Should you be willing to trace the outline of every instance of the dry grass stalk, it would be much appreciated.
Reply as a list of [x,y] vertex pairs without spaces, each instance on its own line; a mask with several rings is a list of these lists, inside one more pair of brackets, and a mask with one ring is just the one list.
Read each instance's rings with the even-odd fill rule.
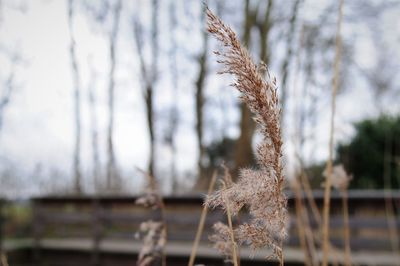
[[[385,144],[384,164],[383,175],[384,179],[385,207],[385,211],[390,239],[393,253],[396,254],[400,252],[399,248],[399,244],[398,231],[396,224],[396,217],[391,190],[391,184],[390,180],[391,172],[390,162],[392,161],[392,157],[390,152],[389,152],[392,140],[391,135],[386,135]],[[400,261],[399,263],[396,265],[400,265]]]
[[[318,258],[316,255],[315,242],[321,243],[322,233],[321,235],[322,225],[322,220],[320,212],[315,201],[309,180],[304,166],[303,159],[301,155],[297,149],[298,145],[301,146],[301,128],[298,128],[297,132],[297,139],[299,140],[299,144],[295,146],[295,155],[299,162],[300,166],[300,173],[298,176],[300,182],[299,187],[300,191],[304,191],[309,206],[313,215],[314,220],[316,221],[318,226],[315,233],[311,228],[308,213],[303,212],[303,221],[305,228],[305,232],[307,243],[307,247],[310,253],[312,260],[313,265],[318,265]],[[296,56],[296,69],[294,72],[293,84],[294,84],[293,88],[295,88],[298,82],[298,71],[301,65],[301,52],[300,52],[304,45],[304,25],[302,25],[301,30],[299,44],[299,50]],[[297,120],[301,119],[297,113],[300,113],[300,105],[298,100],[295,110]],[[338,250],[337,250],[329,243],[329,249],[336,254],[338,254]],[[338,265],[338,264],[335,254],[332,262],[334,266]],[[297,90],[293,89],[294,98],[297,99]],[[305,211],[307,211],[307,207],[304,201],[303,207]],[[296,126],[300,124],[300,120],[295,122]]]
[[[229,206],[229,199],[223,195],[223,199],[227,207],[226,210],[230,237],[232,253],[232,261],[234,265],[234,266],[238,266],[238,260],[237,245],[235,241],[235,239],[232,221],[232,215]],[[226,185],[224,181],[222,182],[223,186],[223,190],[226,190]]]
[[[255,120],[259,125],[264,140],[258,146],[256,155],[259,169],[241,169],[239,180],[226,188],[223,188],[207,198],[206,205],[212,207],[221,207],[236,216],[243,206],[247,206],[251,215],[251,221],[240,225],[234,231],[235,238],[239,244],[248,244],[254,249],[269,247],[273,252],[271,256],[277,258],[283,266],[283,252],[282,247],[286,234],[287,208],[286,210],[287,200],[282,191],[284,184],[284,179],[281,161],[282,155],[282,145],[280,123],[280,108],[278,102],[276,79],[265,69],[265,77],[260,73],[259,69],[252,60],[247,50],[242,47],[235,33],[207,8],[207,16],[208,20],[207,29],[223,46],[222,51],[216,53],[219,57],[218,62],[226,66],[220,73],[231,73],[235,78],[233,85],[242,93],[241,98],[255,115]],[[220,226],[216,226],[222,235],[222,239],[229,239],[229,231]]]
[[319,265],[319,263],[316,248],[314,237],[315,237],[313,231],[311,227],[311,224],[308,216],[307,209],[305,206],[303,206],[302,217],[304,225],[304,229],[307,242],[306,242],[309,253],[311,264],[312,265]]
[[[393,254],[398,254],[399,252],[399,241],[398,234],[399,236],[398,228],[396,224],[396,217],[395,210],[393,205],[391,193],[386,190],[385,193],[386,193],[385,198],[385,208],[386,218],[387,220],[390,238]],[[396,265],[400,265],[399,261]]]
[[143,240],[143,244],[138,256],[137,266],[150,266],[157,262],[161,263],[162,266],[166,266],[165,248],[167,240],[167,232],[165,218],[165,207],[156,181],[154,177],[141,170],[138,171],[142,172],[147,178],[149,182],[144,195],[136,200],[136,204],[155,210],[159,210],[161,215],[160,221],[149,220],[141,223],[139,231],[140,232],[139,237]]
[[[316,244],[322,244],[322,233],[321,235],[322,227],[322,220],[320,212],[316,204],[311,187],[307,174],[304,169],[304,165],[302,159],[297,153],[296,155],[299,159],[301,172],[300,177],[301,188],[305,193],[307,200],[315,221],[317,222],[318,227],[316,232],[311,229],[308,215],[304,215],[304,221],[307,226],[305,231],[306,233],[307,239],[309,239],[309,249],[316,255],[314,240]],[[337,258],[339,255],[339,251],[329,242],[328,244],[330,252],[333,254],[332,261],[332,265],[337,266],[338,264]],[[314,256],[315,260],[318,260],[317,256]],[[316,266],[317,265],[316,261],[313,262]]]
[[[233,182],[231,174],[229,168],[223,162],[222,166],[224,170],[224,172],[223,179],[227,187],[229,187],[233,185]],[[239,246],[238,246],[235,241],[236,254],[237,262],[239,266],[240,266],[240,250]],[[236,215],[236,223],[239,224],[240,224],[240,215],[238,212]],[[234,235],[230,238],[234,239]],[[226,214],[230,215],[230,211],[229,214],[228,214],[228,210]],[[232,219],[229,216],[228,217],[228,219]],[[232,230],[231,231],[234,233],[234,231]],[[234,228],[230,228],[232,229]]]
[[313,216],[319,227],[321,226],[322,220],[320,212],[314,198],[312,189],[307,174],[304,169],[305,169],[303,161],[299,154],[296,154],[298,158],[299,159],[301,172],[299,176],[300,178],[301,187],[302,187],[304,191],[309,205],[313,214]]
[[295,196],[295,201],[296,221],[297,229],[299,237],[301,249],[303,250],[304,258],[304,262],[306,266],[311,266],[312,264],[312,258],[313,257],[309,256],[309,251],[307,246],[307,242],[305,230],[305,225],[303,221],[303,216],[304,208],[302,200],[301,192],[301,188],[299,183],[297,179],[294,179],[292,183],[291,182],[292,188],[293,192],[294,190]]
[[[210,241],[214,243],[214,247],[221,252],[225,257],[227,262],[231,262],[236,266],[240,265],[240,261],[239,250],[237,244],[235,240],[235,233],[233,229],[232,216],[229,206],[226,210],[226,213],[228,222],[228,226],[220,222],[216,223],[213,227],[216,233],[210,236]],[[231,186],[233,184],[231,174],[230,176],[229,169],[223,164],[224,174],[222,184],[223,191],[225,191],[227,187]],[[223,194],[223,200],[228,207],[229,205],[228,199]]]
[[[318,265],[319,259],[317,255],[316,248],[317,245],[321,245],[322,241],[322,226],[321,215],[315,201],[309,181],[309,179],[303,169],[300,175],[301,183],[300,190],[304,191],[310,208],[314,218],[317,224],[317,228],[312,231],[310,219],[306,211],[307,209],[304,205],[305,209],[303,213],[303,220],[305,228],[305,232],[309,251],[312,259],[313,265]],[[339,250],[337,249],[329,242],[328,245],[330,251],[332,255],[332,265],[337,266],[338,262]]]
[[342,191],[342,201],[343,209],[344,229],[345,249],[345,266],[351,266],[351,255],[350,236],[349,218],[348,203],[348,190],[346,189]]
[[231,187],[233,183],[232,176],[231,176],[229,168],[224,164],[226,163],[223,163],[222,166],[224,170],[224,174],[223,179],[225,183],[229,188],[230,185]]
[[[204,205],[203,208],[201,215],[199,225],[196,234],[191,253],[189,261],[188,266],[193,266],[194,264],[195,259],[201,236],[203,231],[208,209],[206,205]],[[212,178],[210,182],[207,195],[210,195],[214,190],[215,183],[217,178],[217,173],[218,172],[214,171]]]
[[1,260],[1,266],[9,266],[7,258],[7,254],[5,252],[1,252],[1,257],[0,262]]
[[[314,237],[313,231],[310,224],[310,220],[308,216],[307,199],[313,214],[319,227],[321,223],[321,219],[319,211],[314,199],[310,184],[305,172],[302,155],[299,151],[301,149],[303,142],[302,132],[304,129],[302,126],[302,115],[300,115],[300,103],[298,95],[298,89],[296,88],[298,84],[298,77],[302,62],[301,52],[304,48],[304,34],[305,26],[302,24],[300,33],[298,50],[296,56],[296,63],[293,80],[293,87],[292,85],[294,99],[297,99],[294,116],[296,120],[295,124],[298,125],[296,132],[296,137],[294,145],[295,153],[300,165],[292,188],[295,194],[295,200],[296,214],[298,221],[297,225],[300,242],[305,257],[304,261],[306,265],[318,265],[318,259],[316,252]],[[303,190],[305,191],[306,199],[303,199]]]
[[[342,196],[343,215],[344,227],[343,229],[344,233],[345,250],[344,265],[349,266],[351,265],[351,257],[350,234],[349,220],[348,203],[348,188],[349,184],[353,177],[347,174],[342,164],[333,166],[331,176],[331,182],[332,186],[340,192]],[[327,171],[324,171],[323,175],[327,176]]]
[[334,131],[334,121],[336,105],[336,96],[338,87],[339,79],[339,66],[342,46],[340,34],[343,14],[343,4],[344,0],[340,0],[338,12],[338,17],[336,37],[336,44],[334,64],[333,85],[332,89],[331,108],[330,128],[329,149],[329,158],[327,164],[327,176],[325,184],[324,200],[323,219],[323,229],[322,233],[323,237],[323,257],[322,266],[328,266],[329,244],[329,221],[330,203],[331,181],[333,158],[333,153]]
[[[314,258],[313,263],[314,265],[318,265],[318,258],[316,255],[316,250],[315,248],[317,244],[321,245],[322,241],[322,220],[320,212],[316,204],[308,177],[306,172],[304,169],[304,164],[302,158],[297,152],[296,155],[300,164],[300,172],[299,176],[300,180],[300,190],[305,192],[305,194],[309,206],[313,215],[313,217],[316,222],[318,227],[314,230],[312,230],[310,224],[310,220],[308,214],[303,215],[305,228],[305,232],[308,243],[308,247],[311,253],[313,258]],[[338,262],[337,258],[340,254],[338,250],[329,242],[328,244],[330,252],[333,254],[332,261],[333,266],[337,266]]]
[[[319,211],[317,207],[310,187],[308,187],[310,194],[307,193],[307,186],[303,185],[305,183],[309,185],[309,181],[303,168],[302,163],[295,180],[292,181],[291,185],[295,196],[295,200],[296,216],[298,220],[297,229],[298,227],[300,241],[304,241],[304,244],[301,243],[303,251],[305,255],[305,263],[309,265],[318,265],[318,258],[316,250],[314,238],[318,237],[313,231],[311,227],[308,210],[306,204],[305,199],[303,199],[303,191],[306,191],[305,195],[310,205],[315,220],[316,220],[319,228],[320,226],[317,219],[320,215]],[[311,201],[315,204],[315,209],[312,208]],[[304,240],[300,239],[304,236]]]

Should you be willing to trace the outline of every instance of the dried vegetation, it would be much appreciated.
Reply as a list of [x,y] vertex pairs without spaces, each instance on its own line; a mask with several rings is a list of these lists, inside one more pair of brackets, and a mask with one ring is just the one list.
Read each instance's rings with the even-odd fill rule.
[[267,68],[262,62],[257,66],[253,61],[248,51],[242,46],[233,30],[207,8],[207,30],[221,43],[222,49],[214,53],[219,57],[217,61],[225,67],[219,73],[233,75],[235,80],[232,85],[241,92],[241,98],[254,114],[254,119],[258,125],[263,138],[257,149],[256,157],[258,165],[258,169],[241,169],[238,182],[225,186],[208,197],[205,204],[211,208],[220,207],[235,217],[242,208],[247,207],[251,216],[251,222],[241,224],[233,230],[233,234],[228,226],[218,223],[214,226],[216,234],[210,238],[216,241],[216,246],[225,255],[230,254],[234,258],[233,253],[235,249],[234,244],[232,250],[232,243],[247,244],[254,249],[269,247],[272,251],[272,257],[277,258],[283,265],[283,257],[282,244],[286,236],[287,200],[282,191],[284,184],[284,178],[282,166],[282,144],[280,122],[280,110],[278,99],[276,80],[269,72]]

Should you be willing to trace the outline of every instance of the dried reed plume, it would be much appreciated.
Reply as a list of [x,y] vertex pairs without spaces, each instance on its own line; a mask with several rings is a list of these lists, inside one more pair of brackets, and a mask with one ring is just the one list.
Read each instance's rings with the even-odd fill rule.
[[[271,256],[276,257],[283,266],[283,256],[282,245],[286,235],[287,209],[286,211],[287,200],[282,191],[284,184],[284,178],[281,160],[282,156],[282,145],[280,123],[280,109],[278,102],[276,79],[271,76],[267,68],[262,64],[265,75],[260,74],[261,70],[252,60],[248,52],[240,43],[235,33],[207,8],[207,29],[223,46],[222,51],[214,53],[220,58],[217,62],[223,64],[225,68],[220,73],[232,74],[235,78],[233,85],[241,92],[241,98],[255,115],[255,120],[259,125],[263,140],[258,146],[256,156],[259,169],[241,169],[239,181],[217,191],[206,199],[206,205],[210,207],[222,207],[225,211],[229,210],[233,215],[237,215],[244,206],[248,207],[251,217],[251,221],[240,225],[234,231],[235,240],[240,244],[248,244],[254,249],[269,247],[273,252]],[[215,226],[220,236],[219,240],[231,240],[229,227],[218,224]],[[223,246],[220,241],[221,250],[233,245],[228,242],[228,246]]]
[[[346,170],[342,164],[339,164],[332,167],[332,172],[330,177],[331,181],[331,185],[336,189],[341,192],[348,189],[349,184],[353,177],[352,175],[347,174]],[[326,168],[323,173],[323,177],[327,178],[328,174],[328,172]]]
[[141,223],[138,236],[143,240],[143,244],[138,256],[137,266],[149,266],[155,263],[165,266],[166,264],[165,249],[167,238],[165,215],[165,207],[155,178],[141,170],[138,170],[148,177],[148,185],[144,195],[136,200],[136,204],[155,210],[159,210],[160,214],[160,220],[158,221],[149,220]]

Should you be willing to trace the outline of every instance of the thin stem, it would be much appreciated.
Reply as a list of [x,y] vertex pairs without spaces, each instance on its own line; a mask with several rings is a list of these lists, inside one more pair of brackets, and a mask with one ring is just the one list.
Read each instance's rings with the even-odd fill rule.
[[[227,214],[228,223],[229,229],[232,245],[232,259],[234,266],[238,266],[238,258],[237,254],[236,247],[237,246],[234,238],[233,225],[232,226],[231,212],[229,206],[228,199],[224,196],[223,196],[224,198]],[[227,189],[226,188],[225,182],[222,182],[223,186],[223,190]]]
[[[301,167],[302,171],[300,177],[302,186],[304,191],[309,205],[313,214],[314,219],[317,223],[318,227],[317,234],[313,235],[310,226],[310,222],[308,216],[304,216],[304,220],[308,227],[306,227],[306,235],[311,236],[309,243],[309,247],[313,254],[316,254],[315,250],[314,239],[317,243],[321,244],[321,240],[322,220],[321,215],[315,201],[311,187],[309,182],[309,178],[304,170],[304,164],[299,154],[297,154]],[[337,260],[338,250],[334,247],[333,247],[330,242],[328,244],[330,252],[334,253],[333,260],[332,262],[334,266],[338,266]],[[318,258],[314,255],[312,256],[318,260]]]
[[81,168],[81,98],[80,94],[81,86],[81,81],[76,50],[76,43],[75,36],[73,28],[73,19],[75,15],[74,2],[73,0],[68,0],[68,22],[70,38],[70,44],[69,48],[73,78],[74,109],[75,136],[74,151],[73,163],[74,175],[74,189],[77,194],[79,194],[82,192],[81,181],[82,177]]
[[308,201],[315,220],[320,228],[321,224],[321,215],[316,204],[308,177],[306,175],[304,172],[304,170],[302,170],[301,177],[300,175],[302,185],[303,185],[305,193],[306,191],[306,196]]
[[1,255],[1,266],[9,266],[6,253],[4,252],[2,252]]
[[308,249],[311,262],[311,265],[318,265],[318,256],[316,255],[316,251],[314,237],[310,224],[310,221],[308,217],[308,213],[306,212],[307,208],[303,206],[303,207],[305,211],[302,212],[302,217],[304,224],[305,229],[304,229],[307,242],[307,247]]
[[348,193],[347,189],[343,189],[342,191],[342,195],[343,215],[344,229],[345,249],[345,266],[351,266],[351,255],[350,236],[349,220],[348,201]]
[[[311,243],[315,241],[320,244],[322,236],[321,235],[322,226],[321,215],[315,201],[311,187],[309,182],[309,178],[304,170],[304,165],[300,156],[299,159],[302,171],[301,176],[301,184],[305,193],[308,202],[314,217],[314,219],[317,223],[318,227],[318,231],[316,235],[312,235],[311,228],[306,229],[306,236],[311,234],[312,238],[310,242],[310,247],[314,248],[313,254],[315,254],[314,243]],[[329,241],[329,250],[334,254],[332,262],[334,266],[338,266],[337,259],[338,251]],[[308,227],[310,227],[310,222],[308,216],[304,216],[305,222],[307,221]],[[318,259],[315,255],[314,258]]]
[[[206,218],[207,214],[207,209],[208,211],[207,205],[204,204],[200,219],[200,220],[196,234],[192,249],[188,266],[193,266],[197,252],[201,236],[203,231]],[[215,184],[217,177],[217,173],[218,172],[214,171],[212,178],[210,182],[208,190],[207,195],[209,195],[213,192]]]
[[[162,266],[166,266],[166,258],[165,249],[167,242],[167,228],[166,213],[166,209],[164,201],[156,179],[155,177],[144,171],[139,168],[136,168],[137,170],[138,171],[145,175],[148,180],[148,187],[150,191],[155,194],[157,198],[156,205],[152,207],[154,207],[160,211],[160,215],[161,217],[160,221],[162,225],[160,236],[158,240],[160,242],[162,242],[161,247],[161,264]],[[140,256],[139,254],[139,258],[140,260]]]
[[303,250],[304,258],[304,262],[306,266],[310,266],[311,264],[309,256],[309,254],[306,242],[306,238],[302,216],[302,212],[304,211],[302,204],[301,188],[300,187],[297,178],[293,181],[293,183],[292,187],[295,194],[295,202],[296,220],[296,224],[300,242],[301,249]]
[[330,204],[331,182],[333,159],[334,128],[334,121],[336,105],[336,96],[338,87],[339,79],[339,67],[342,44],[341,43],[341,38],[340,34],[343,14],[343,4],[344,0],[340,0],[338,14],[339,12],[339,16],[337,24],[336,40],[336,44],[334,66],[333,84],[332,91],[331,108],[330,128],[329,151],[329,158],[327,164],[327,176],[325,184],[324,200],[323,219],[323,261],[322,266],[328,266],[329,242],[329,220]]
[[392,200],[391,185],[391,167],[390,162],[391,164],[392,158],[391,149],[392,139],[390,134],[386,134],[385,142],[384,163],[383,175],[384,177],[384,183],[385,205],[385,210],[390,238],[393,253],[396,254],[399,250],[399,245],[398,232],[396,224],[396,219],[395,212]]
[[160,209],[162,220],[163,225],[161,235],[161,239],[163,239],[165,244],[163,245],[162,258],[162,266],[167,266],[166,259],[165,247],[167,243],[167,227],[165,211],[165,206],[161,196],[160,198]]

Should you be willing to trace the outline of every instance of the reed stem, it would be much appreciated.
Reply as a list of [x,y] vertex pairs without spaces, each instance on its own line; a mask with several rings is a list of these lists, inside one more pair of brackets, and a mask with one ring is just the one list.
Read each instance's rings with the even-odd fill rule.
[[[237,245],[234,238],[234,234],[232,222],[231,213],[228,201],[228,200],[224,195],[224,200],[226,204],[226,208],[228,223],[231,241],[232,243],[232,259],[234,266],[238,266],[238,258],[236,249]],[[224,191],[226,188],[225,182],[222,182],[223,186]]]
[[[191,253],[189,261],[188,266],[193,266],[197,252],[201,236],[203,231],[206,218],[207,214],[207,209],[208,211],[207,205],[204,204],[200,219],[200,220],[196,234]],[[217,171],[214,171],[211,181],[210,181],[208,190],[207,195],[210,195],[214,189],[215,184],[217,177]]]
[[347,189],[343,189],[342,192],[342,201],[343,209],[344,229],[345,251],[345,261],[344,265],[347,266],[351,266],[351,255],[350,236],[349,218],[348,201],[348,193]]
[[327,175],[325,185],[324,199],[323,220],[323,257],[322,266],[328,266],[329,244],[329,219],[330,205],[331,183],[331,179],[333,168],[333,162],[334,128],[335,125],[334,120],[336,108],[336,96],[338,88],[339,78],[339,68],[341,52],[342,47],[341,38],[340,34],[343,15],[343,4],[344,0],[340,0],[339,4],[338,15],[337,29],[336,36],[336,44],[334,66],[333,82],[331,104],[330,132],[329,145],[329,156],[327,164]]

